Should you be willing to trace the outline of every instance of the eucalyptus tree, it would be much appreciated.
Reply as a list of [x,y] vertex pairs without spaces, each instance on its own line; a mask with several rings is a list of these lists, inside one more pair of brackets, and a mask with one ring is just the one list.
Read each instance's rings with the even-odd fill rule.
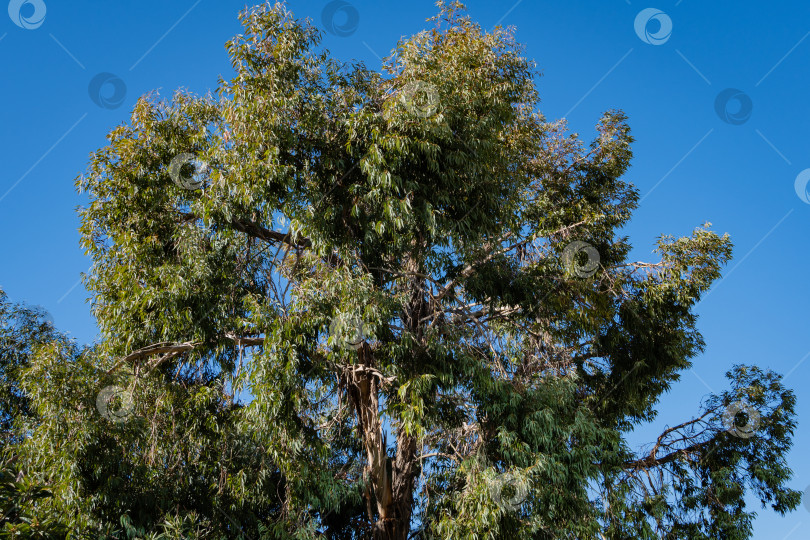
[[[744,505],[747,492],[782,513],[796,508],[800,495],[785,486],[792,473],[785,462],[794,426],[794,397],[777,375],[752,366],[729,366],[729,390],[710,397],[639,453],[626,443],[629,430],[656,418],[656,404],[704,348],[693,310],[731,256],[731,240],[703,226],[686,238],[659,237],[655,262],[633,262],[624,229],[638,203],[638,191],[626,179],[633,141],[625,114],[615,109],[602,115],[591,143],[538,113],[537,72],[508,28],[481,29],[456,2],[441,2],[429,29],[400,41],[380,71],[336,60],[320,46],[320,31],[278,5],[261,4],[242,13],[244,32],[226,45],[236,74],[209,97],[178,92],[168,101],[151,94],[139,100],[129,122],[115,128],[77,184],[91,202],[81,211],[83,243],[94,264],[85,281],[103,338],[92,350],[64,362],[44,355],[30,376],[53,368],[52,380],[80,380],[67,398],[29,386],[46,424],[29,446],[44,476],[60,478],[63,508],[76,508],[83,527],[115,534],[117,518],[132,530],[203,537],[332,538],[748,538],[753,514]],[[70,440],[58,463],[42,458],[49,440]]]

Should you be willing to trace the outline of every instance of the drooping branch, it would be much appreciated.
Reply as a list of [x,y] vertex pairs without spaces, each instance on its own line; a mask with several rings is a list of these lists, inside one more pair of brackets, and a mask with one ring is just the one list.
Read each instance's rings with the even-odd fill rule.
[[306,249],[311,247],[311,240],[303,238],[296,241],[290,233],[282,233],[266,228],[259,224],[248,220],[240,220],[234,219],[229,223],[233,228],[256,238],[272,243],[280,242],[298,250]]
[[[290,233],[283,233],[273,230],[267,228],[262,225],[246,219],[233,219],[227,223],[236,230],[258,239],[271,243],[283,243],[293,248],[302,250],[311,247],[311,242],[305,238],[300,239],[297,242]],[[182,212],[178,214],[183,222],[190,222],[201,218],[197,214]]]
[[136,350],[121,358],[120,362],[125,363],[129,363],[149,357],[161,354],[186,352],[192,350],[202,342],[188,342],[181,343],[163,342],[147,346]]
[[[203,344],[201,341],[189,341],[180,343],[172,342],[162,342],[149,345],[136,350],[119,359],[107,372],[109,375],[124,365],[155,356],[160,355],[165,355],[160,359],[149,366],[152,369],[164,361],[190,351]],[[252,336],[246,337],[238,336],[232,333],[227,333],[224,337],[233,341],[238,346],[247,347],[263,345],[265,338]]]

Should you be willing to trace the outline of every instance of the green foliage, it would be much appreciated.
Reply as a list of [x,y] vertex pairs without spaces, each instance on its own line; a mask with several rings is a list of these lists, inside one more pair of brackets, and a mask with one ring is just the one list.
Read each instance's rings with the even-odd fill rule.
[[29,399],[20,389],[20,378],[36,348],[44,343],[64,338],[55,329],[46,312],[40,308],[10,302],[5,292],[0,287],[0,434],[3,446],[16,440],[16,428],[20,428],[24,422],[30,421],[34,418]]
[[[100,342],[84,349],[55,335],[15,356],[4,356],[3,418],[29,415],[37,420],[17,435],[14,451],[38,485],[48,485],[53,497],[14,496],[25,513],[34,508],[55,516],[78,538],[407,538],[419,528],[423,538],[746,538],[753,514],[744,509],[746,492],[784,513],[799,505],[798,493],[786,488],[795,399],[776,374],[741,366],[729,372],[732,391],[709,397],[693,418],[664,432],[647,454],[633,452],[624,439],[629,428],[654,419],[656,404],[704,349],[693,308],[731,257],[731,240],[702,227],[686,238],[660,237],[658,263],[628,261],[631,245],[621,232],[635,210],[639,193],[623,178],[632,160],[630,128],[621,110],[604,113],[589,144],[537,112],[536,70],[508,29],[484,30],[468,18],[458,2],[441,2],[432,28],[400,41],[379,72],[334,60],[320,45],[320,33],[307,21],[296,20],[283,6],[264,4],[242,12],[244,32],[226,44],[236,73],[211,96],[177,92],[169,102],[151,94],[139,100],[129,122],[114,129],[76,185],[91,201],[81,212],[82,244],[94,261],[86,282],[101,332]],[[759,414],[756,430],[724,425],[738,401]]]
[[53,495],[50,487],[40,482],[37,477],[20,465],[18,446],[28,432],[37,426],[39,418],[31,404],[31,397],[24,390],[22,384],[23,373],[30,366],[34,353],[46,344],[58,342],[67,343],[66,337],[56,331],[51,320],[42,309],[10,302],[4,291],[0,288],[0,438],[0,538],[64,538],[67,532],[57,516],[47,510],[47,500]]
[[61,524],[58,518],[46,511],[42,511],[42,501],[52,496],[52,492],[46,487],[39,484],[13,466],[17,458],[4,459],[0,466],[0,538],[20,538],[43,539],[66,538],[67,531]]

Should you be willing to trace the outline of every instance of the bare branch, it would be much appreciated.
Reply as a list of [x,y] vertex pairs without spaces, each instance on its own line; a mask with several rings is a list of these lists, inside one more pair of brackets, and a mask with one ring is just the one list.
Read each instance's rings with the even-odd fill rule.
[[[189,341],[184,343],[162,342],[154,344],[138,349],[119,359],[106,373],[110,374],[125,364],[158,355],[165,355],[158,360],[151,363],[150,369],[152,369],[164,361],[194,349],[203,343],[199,341]],[[228,333],[224,337],[232,340],[239,346],[249,347],[263,345],[265,337],[244,337],[238,336],[232,333]]]

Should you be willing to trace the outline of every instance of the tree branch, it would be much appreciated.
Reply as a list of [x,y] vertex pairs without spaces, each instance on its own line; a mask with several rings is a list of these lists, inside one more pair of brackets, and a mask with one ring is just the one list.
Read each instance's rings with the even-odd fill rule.
[[[228,224],[236,230],[244,233],[250,236],[272,244],[283,244],[297,250],[302,250],[312,248],[312,242],[307,238],[296,238],[290,233],[283,233],[269,229],[256,222],[246,219],[232,219]],[[342,265],[341,258],[334,254],[328,254],[325,259],[331,266],[338,266]],[[185,221],[193,221],[200,218],[196,215],[191,213],[179,213],[180,217]]]
[[682,456],[687,456],[701,450],[710,442],[711,438],[706,439],[672,451],[661,457],[657,455],[660,448],[669,449],[680,443],[697,439],[707,431],[707,426],[699,432],[678,433],[682,436],[672,441],[665,441],[668,436],[685,428],[691,428],[700,423],[708,416],[715,413],[715,409],[708,409],[700,416],[682,423],[676,426],[665,429],[659,437],[648,455],[643,458],[623,463],[624,469],[647,469],[666,464]]
[[[157,355],[166,355],[150,366],[153,368],[167,359],[172,358],[181,354],[192,350],[203,343],[199,341],[190,341],[182,343],[162,342],[154,344],[138,349],[119,359],[106,373],[110,374],[125,364],[130,363]],[[239,346],[243,346],[248,347],[262,345],[265,339],[264,337],[244,337],[238,336],[232,333],[227,333],[224,337],[232,340]]]

